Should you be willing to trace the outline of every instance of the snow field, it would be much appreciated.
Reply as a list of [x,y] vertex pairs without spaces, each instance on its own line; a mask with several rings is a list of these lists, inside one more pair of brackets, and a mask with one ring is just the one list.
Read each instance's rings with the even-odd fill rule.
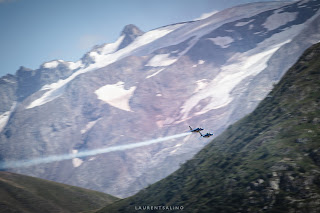
[[130,88],[131,89],[127,90],[124,87],[124,82],[118,82],[118,83],[111,85],[106,85],[102,87],[95,91],[95,93],[99,99],[107,103],[112,106],[125,111],[132,111],[129,105],[129,101],[132,96],[132,95],[136,88],[135,86]]
[[221,67],[221,72],[212,80],[208,84],[204,84],[203,80],[198,81],[197,84],[196,93],[187,100],[181,108],[182,120],[188,119],[193,108],[197,106],[200,101],[207,98],[211,98],[210,103],[204,107],[203,107],[201,111],[195,113],[195,115],[200,115],[205,113],[211,110],[220,108],[225,106],[229,104],[233,99],[229,93],[243,80],[247,77],[256,75],[262,71],[267,67],[267,63],[271,56],[283,45],[291,41],[292,40],[287,40],[287,41],[271,46],[263,51],[253,54],[247,52],[239,55],[231,62],[227,65]]

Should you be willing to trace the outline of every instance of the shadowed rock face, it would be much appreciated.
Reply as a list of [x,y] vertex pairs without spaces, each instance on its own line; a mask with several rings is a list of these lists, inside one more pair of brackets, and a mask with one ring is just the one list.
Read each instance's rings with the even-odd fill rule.
[[[124,28],[123,39],[118,39],[115,43],[96,46],[78,62],[51,61],[44,64],[37,70],[18,72],[15,77],[17,81],[11,89],[17,93],[4,105],[0,105],[1,112],[9,112],[0,135],[0,157],[4,160],[14,160],[77,152],[84,150],[138,142],[188,131],[188,126],[203,128],[218,135],[228,126],[252,111],[267,94],[290,66],[296,61],[303,50],[320,40],[318,6],[312,1],[290,3],[276,2],[249,4],[222,11],[204,20],[166,26],[144,33],[131,24]],[[206,144],[208,140],[200,140],[198,133],[184,138],[130,150],[39,165],[26,168],[17,168],[13,171],[102,191],[121,197],[129,196],[146,186],[168,175],[177,169],[181,163],[189,159]],[[283,20],[279,26],[276,20],[280,13]],[[18,100],[14,109],[12,100]],[[246,34],[250,34],[249,40]]]
[[8,74],[9,75],[4,76],[0,78],[0,94],[1,98],[0,102],[1,108],[0,114],[2,114],[10,110],[17,98],[16,96],[17,84],[17,80],[16,76]]
[[141,36],[144,32],[139,29],[139,28],[132,24],[128,25],[126,25],[123,30],[121,34],[121,36],[124,36],[122,43],[119,46],[118,50],[119,50],[127,46],[139,36]]

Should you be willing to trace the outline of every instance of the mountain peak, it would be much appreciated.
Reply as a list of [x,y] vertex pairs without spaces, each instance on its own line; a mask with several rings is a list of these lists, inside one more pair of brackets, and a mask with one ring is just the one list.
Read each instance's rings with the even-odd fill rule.
[[25,72],[34,71],[32,69],[22,66],[21,65],[17,71],[18,72]]
[[124,38],[122,42],[119,46],[119,49],[121,49],[127,46],[134,40],[139,36],[140,36],[145,33],[142,31],[136,26],[132,24],[128,24],[130,25],[126,25],[122,31],[121,36],[124,36]]
[[136,26],[132,24],[128,24],[130,25],[126,25],[122,31],[121,35],[130,36],[136,36],[136,37],[141,35],[145,32],[142,31]]

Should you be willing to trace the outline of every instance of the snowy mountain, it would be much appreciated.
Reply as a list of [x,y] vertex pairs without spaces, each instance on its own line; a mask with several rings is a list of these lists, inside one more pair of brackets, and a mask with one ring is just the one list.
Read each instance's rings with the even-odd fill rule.
[[[113,43],[96,46],[75,63],[57,60],[44,63],[36,71],[21,67],[14,76],[5,76],[0,79],[0,160],[7,161],[36,158],[56,154],[76,153],[84,150],[138,142],[188,131],[188,125],[195,127],[200,126],[218,135],[228,126],[252,111],[280,79],[284,73],[298,58],[305,49],[320,40],[320,20],[319,16],[320,0],[293,2],[267,2],[242,5],[219,12],[203,20],[174,24],[143,32],[133,25],[126,26],[117,41]],[[21,168],[10,169],[15,172],[26,174],[101,191],[117,196],[126,197],[175,171],[179,165],[189,159],[208,142],[203,139],[199,139],[199,135],[191,135],[183,138],[129,150]]]

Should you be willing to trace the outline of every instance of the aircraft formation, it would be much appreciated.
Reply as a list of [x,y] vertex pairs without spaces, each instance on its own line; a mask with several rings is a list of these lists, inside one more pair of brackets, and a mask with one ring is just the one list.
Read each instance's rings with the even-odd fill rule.
[[209,137],[214,135],[211,133],[207,133],[203,135],[201,132],[201,131],[205,129],[201,128],[198,128],[194,129],[193,130],[191,126],[189,126],[190,130],[190,132],[198,132],[199,133],[201,137],[205,138],[209,138]]

